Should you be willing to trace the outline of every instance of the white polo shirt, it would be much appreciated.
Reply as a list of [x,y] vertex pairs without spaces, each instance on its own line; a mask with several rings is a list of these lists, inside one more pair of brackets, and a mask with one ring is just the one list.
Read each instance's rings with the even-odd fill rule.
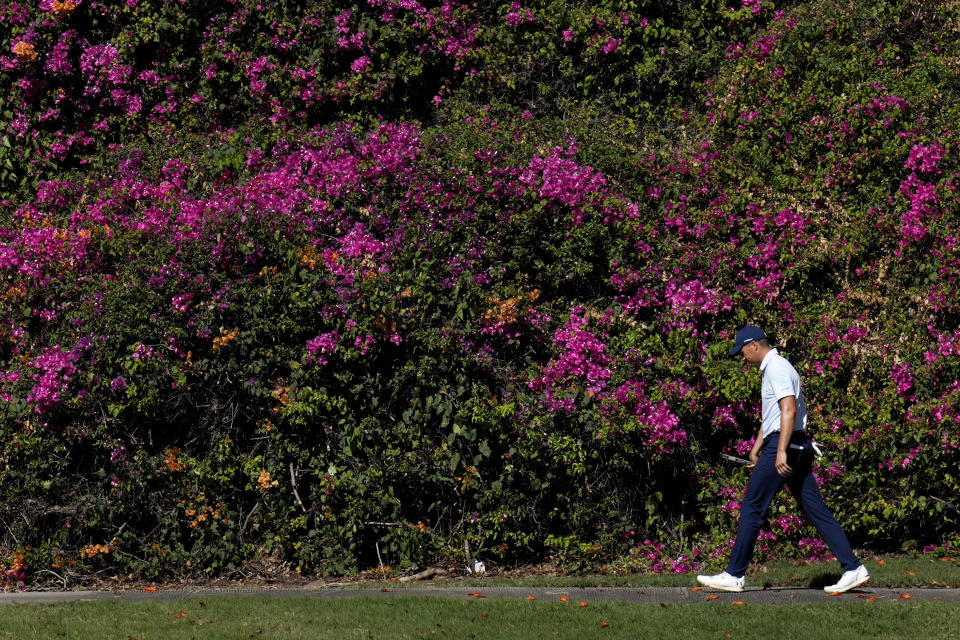
[[802,431],[806,429],[807,423],[807,412],[799,375],[789,361],[778,354],[777,349],[771,349],[762,361],[759,367],[762,373],[762,384],[761,389],[762,409],[761,424],[763,438],[780,429],[781,411],[779,404],[780,399],[790,396],[796,397],[796,411],[794,431]]

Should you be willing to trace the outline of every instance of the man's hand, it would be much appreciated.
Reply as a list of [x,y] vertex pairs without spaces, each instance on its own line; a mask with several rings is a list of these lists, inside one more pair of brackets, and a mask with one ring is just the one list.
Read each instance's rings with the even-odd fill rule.
[[776,468],[778,474],[782,477],[787,477],[791,475],[793,470],[787,463],[787,455],[785,451],[777,451]]
[[762,434],[758,433],[753,446],[749,453],[748,457],[751,462],[747,467],[749,469],[753,469],[759,461],[763,443],[763,439]]

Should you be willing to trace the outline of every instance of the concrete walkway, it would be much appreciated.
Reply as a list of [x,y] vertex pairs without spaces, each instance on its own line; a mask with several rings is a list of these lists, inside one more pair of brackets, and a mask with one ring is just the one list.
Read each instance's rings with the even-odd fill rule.
[[328,599],[352,597],[393,598],[410,596],[456,598],[521,599],[569,603],[576,606],[580,603],[622,602],[669,605],[712,603],[735,605],[768,604],[814,604],[840,602],[859,602],[908,603],[933,601],[960,604],[960,589],[920,588],[875,588],[864,586],[841,595],[830,596],[820,590],[798,587],[766,588],[749,586],[741,594],[686,587],[569,587],[557,588],[494,586],[488,587],[403,586],[391,588],[298,588],[231,590],[159,590],[32,592],[0,593],[0,605],[52,604],[65,602],[119,600],[123,601],[174,600],[219,597],[239,597],[264,598],[302,597]]

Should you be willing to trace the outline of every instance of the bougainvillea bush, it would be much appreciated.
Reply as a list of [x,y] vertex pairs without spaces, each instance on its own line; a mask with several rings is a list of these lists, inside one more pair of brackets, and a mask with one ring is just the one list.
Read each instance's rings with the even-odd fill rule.
[[[302,2],[53,1],[3,8],[0,270],[0,509],[5,583],[11,586],[53,577],[68,581],[111,572],[149,577],[244,573],[250,561],[269,555],[311,575],[484,559],[491,568],[552,559],[565,568],[684,573],[722,564],[733,535],[747,472],[719,455],[748,453],[758,420],[758,373],[725,356],[737,327],[763,325],[804,376],[813,434],[826,451],[816,470],[823,491],[858,549],[955,554],[960,540],[960,325],[956,123],[957,7],[917,2],[602,2]],[[772,507],[757,558],[830,556],[784,492]]]

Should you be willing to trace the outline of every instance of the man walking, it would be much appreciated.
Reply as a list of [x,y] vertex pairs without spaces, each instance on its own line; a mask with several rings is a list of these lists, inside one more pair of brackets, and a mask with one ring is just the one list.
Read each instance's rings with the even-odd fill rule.
[[826,544],[841,563],[843,573],[838,583],[824,588],[827,593],[843,593],[864,583],[869,579],[868,571],[855,555],[843,530],[824,502],[812,472],[814,453],[813,444],[806,434],[807,413],[799,376],[793,366],[772,347],[763,329],[747,325],[737,333],[730,355],[740,353],[747,362],[760,368],[762,375],[760,432],[749,455],[753,470],[740,509],[740,517],[736,539],[726,571],[714,576],[697,576],[699,583],[712,588],[738,592],[743,590],[745,574],[766,512],[774,496],[785,483]]

